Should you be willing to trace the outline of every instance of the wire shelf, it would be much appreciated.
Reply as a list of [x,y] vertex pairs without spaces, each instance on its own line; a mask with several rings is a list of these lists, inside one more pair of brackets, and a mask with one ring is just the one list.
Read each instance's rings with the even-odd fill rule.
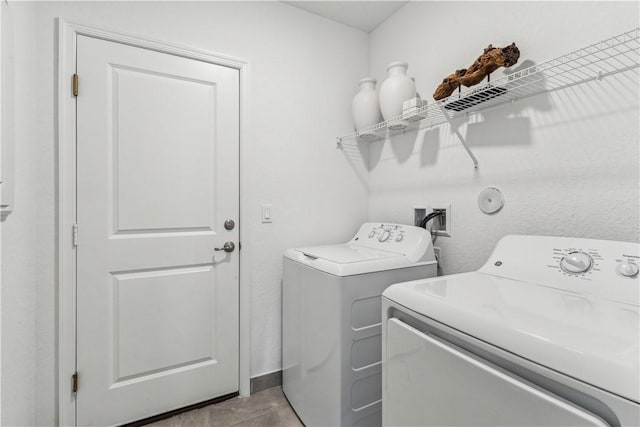
[[636,68],[640,66],[640,27],[550,60],[512,73],[478,87],[461,91],[439,101],[432,101],[410,114],[415,120],[408,120],[401,115],[388,120],[338,138],[338,145],[347,140],[366,141],[374,141],[408,131],[433,127],[450,121],[458,117],[476,112],[531,96],[572,86]]

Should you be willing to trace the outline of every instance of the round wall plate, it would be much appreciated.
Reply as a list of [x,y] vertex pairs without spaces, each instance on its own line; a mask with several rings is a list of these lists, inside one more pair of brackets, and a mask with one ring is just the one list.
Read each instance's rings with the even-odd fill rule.
[[487,214],[492,214],[497,212],[503,207],[504,203],[504,198],[500,190],[496,188],[492,187],[487,187],[481,191],[478,197],[478,205],[481,211]]

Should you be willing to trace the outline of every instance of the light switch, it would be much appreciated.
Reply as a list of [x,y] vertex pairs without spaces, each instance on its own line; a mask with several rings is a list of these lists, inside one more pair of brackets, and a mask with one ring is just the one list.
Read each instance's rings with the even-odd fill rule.
[[272,213],[273,215],[272,209],[273,209],[271,204],[265,204],[263,205],[262,206],[262,223],[272,223]]

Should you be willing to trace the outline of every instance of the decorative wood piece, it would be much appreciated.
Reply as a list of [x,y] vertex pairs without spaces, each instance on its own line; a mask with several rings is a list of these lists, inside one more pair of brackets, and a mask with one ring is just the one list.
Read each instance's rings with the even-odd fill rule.
[[438,87],[433,95],[434,100],[439,100],[447,97],[450,95],[460,86],[459,79],[464,76],[467,70],[465,69],[460,69],[446,77]]
[[491,45],[484,49],[484,53],[468,68],[455,71],[454,73],[446,77],[436,89],[433,96],[436,101],[450,96],[461,84],[467,87],[478,84],[491,73],[500,67],[509,67],[517,63],[520,55],[520,51],[514,43],[503,48],[495,48]]

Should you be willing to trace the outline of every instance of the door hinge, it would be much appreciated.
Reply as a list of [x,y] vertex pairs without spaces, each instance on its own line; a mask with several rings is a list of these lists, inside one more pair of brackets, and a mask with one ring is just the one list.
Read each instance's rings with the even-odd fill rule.
[[78,96],[79,79],[77,74],[73,74],[73,94],[74,96]]
[[73,393],[77,393],[78,389],[78,373],[76,370],[72,376],[72,391]]
[[73,246],[76,247],[78,246],[78,225],[76,224],[74,224],[72,228],[72,234]]

